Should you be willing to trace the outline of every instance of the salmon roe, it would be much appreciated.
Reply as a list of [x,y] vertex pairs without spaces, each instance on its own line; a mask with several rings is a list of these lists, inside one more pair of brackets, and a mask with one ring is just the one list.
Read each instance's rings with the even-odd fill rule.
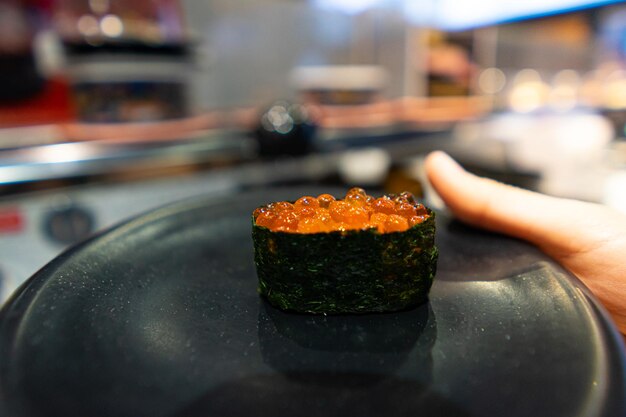
[[278,231],[294,233],[320,233],[337,231],[375,229],[380,233],[402,232],[424,221],[429,217],[428,210],[421,204],[417,202],[412,194],[407,192],[377,198],[367,195],[363,189],[355,187],[349,190],[343,199],[338,200],[330,194],[322,194],[318,197],[308,196],[301,197],[294,203],[284,201],[272,203],[258,208],[252,214],[257,225],[266,227],[273,231]]

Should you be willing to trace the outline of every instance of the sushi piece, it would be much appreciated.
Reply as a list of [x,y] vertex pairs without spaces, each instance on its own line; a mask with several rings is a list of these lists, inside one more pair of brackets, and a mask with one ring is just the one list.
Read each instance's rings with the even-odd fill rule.
[[294,202],[276,202],[257,208],[252,215],[252,235],[254,246],[254,258],[259,283],[258,290],[273,306],[289,311],[324,314],[384,312],[403,310],[425,302],[436,272],[438,252],[434,244],[435,234],[435,213],[416,201],[409,192],[377,198],[367,195],[363,189],[353,187],[341,201],[328,194],[323,194],[317,197],[305,196]]

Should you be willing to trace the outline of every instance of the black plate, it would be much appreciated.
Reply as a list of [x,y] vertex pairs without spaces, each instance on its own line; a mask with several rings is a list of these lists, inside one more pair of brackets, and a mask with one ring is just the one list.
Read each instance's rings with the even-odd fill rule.
[[622,341],[598,304],[576,279],[529,245],[515,240],[470,229],[439,215],[437,242],[440,249],[439,271],[427,305],[402,313],[353,316],[318,316],[286,314],[267,305],[257,294],[250,235],[250,213],[256,205],[320,190],[275,190],[241,195],[217,202],[191,200],[147,214],[64,253],[31,278],[2,310],[0,320],[0,406],[5,416],[305,416],[309,415],[332,416],[621,416],[626,414],[625,361]]

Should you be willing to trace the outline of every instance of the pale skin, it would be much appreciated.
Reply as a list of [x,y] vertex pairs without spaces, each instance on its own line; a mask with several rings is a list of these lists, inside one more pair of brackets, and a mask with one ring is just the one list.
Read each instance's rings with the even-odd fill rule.
[[489,179],[478,177],[467,172],[444,152],[436,151],[426,157],[425,166],[429,181],[454,215],[461,220],[475,226],[516,237],[531,242],[579,278],[605,307],[611,315],[622,335],[626,335],[626,215],[602,205],[552,197],[506,185]]

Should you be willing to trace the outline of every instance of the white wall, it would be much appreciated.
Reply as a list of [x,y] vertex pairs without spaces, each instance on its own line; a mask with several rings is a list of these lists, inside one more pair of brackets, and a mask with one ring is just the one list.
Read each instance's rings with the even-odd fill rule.
[[183,4],[192,34],[199,42],[199,60],[201,67],[195,80],[194,94],[197,102],[205,108],[242,105],[261,105],[278,98],[293,98],[294,93],[289,84],[289,73],[295,65],[310,65],[379,64],[387,68],[391,75],[391,82],[387,92],[391,97],[403,95],[404,47],[406,25],[400,13],[388,10],[375,10],[354,17],[339,12],[318,9],[303,1],[263,0],[240,2],[229,0],[184,0]]

